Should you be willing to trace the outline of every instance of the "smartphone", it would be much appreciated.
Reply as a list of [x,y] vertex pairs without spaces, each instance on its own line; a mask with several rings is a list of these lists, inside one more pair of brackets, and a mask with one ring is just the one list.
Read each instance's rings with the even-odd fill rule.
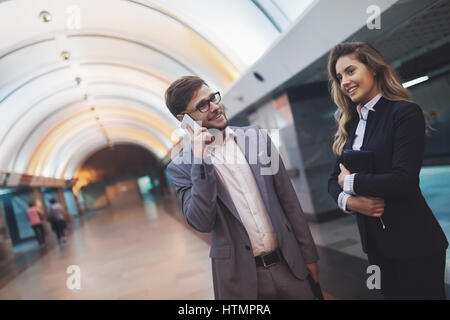
[[[201,126],[187,114],[185,114],[181,123],[181,127],[189,133],[188,129],[187,129],[186,125],[189,125],[195,132],[197,129],[201,129]],[[206,144],[208,144],[212,143],[215,139],[215,137],[213,136],[210,141],[205,141]]]
[[185,114],[181,123],[181,127],[187,131],[188,131],[186,125],[189,125],[194,132],[197,129],[201,128],[199,124],[195,121],[187,114]]

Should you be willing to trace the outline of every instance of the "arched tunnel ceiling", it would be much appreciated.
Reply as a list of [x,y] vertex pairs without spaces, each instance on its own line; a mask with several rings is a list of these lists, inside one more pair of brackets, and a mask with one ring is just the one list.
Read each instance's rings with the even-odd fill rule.
[[[0,169],[58,178],[69,178],[89,155],[111,143],[133,143],[143,146],[160,158],[164,157],[176,141],[171,134],[179,125],[165,107],[163,94],[170,82],[183,75],[197,75],[205,79],[212,88],[224,91],[253,63],[258,59],[281,33],[274,23],[274,17],[284,17],[260,9],[262,1],[229,0],[225,1],[198,0],[194,1],[156,0],[151,1],[119,0],[9,0],[0,2],[0,113],[2,120],[0,131]],[[39,15],[43,10],[51,14],[51,20],[45,23]],[[70,59],[63,59],[62,52],[68,52]]]

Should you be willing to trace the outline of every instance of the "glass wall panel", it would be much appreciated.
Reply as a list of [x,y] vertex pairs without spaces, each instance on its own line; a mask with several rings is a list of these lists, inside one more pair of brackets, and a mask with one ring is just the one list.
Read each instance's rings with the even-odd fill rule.
[[64,192],[64,196],[68,212],[73,215],[77,216],[79,214],[78,209],[76,203],[75,197],[73,193],[70,189],[65,189]]

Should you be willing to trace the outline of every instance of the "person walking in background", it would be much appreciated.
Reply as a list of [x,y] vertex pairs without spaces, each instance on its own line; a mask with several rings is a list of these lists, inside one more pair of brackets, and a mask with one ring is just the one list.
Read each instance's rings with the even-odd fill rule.
[[[445,271],[447,240],[444,233],[422,195],[419,184],[419,175],[424,154],[424,141],[427,125],[422,109],[412,101],[410,94],[403,86],[392,68],[375,48],[364,42],[338,44],[329,54],[328,69],[331,85],[331,95],[338,108],[335,115],[338,126],[332,150],[337,156],[334,169],[328,182],[328,191],[343,211],[356,214],[364,252],[368,254],[369,264],[380,266],[381,276],[381,291],[386,299],[445,299]],[[344,149],[346,154],[372,154],[372,166],[371,172],[350,172],[343,164]]]
[[52,229],[56,234],[57,235],[58,243],[64,242],[65,243],[66,242],[65,231],[66,227],[66,223],[62,206],[59,202],[58,204],[55,199],[51,199],[50,202],[50,206],[48,216],[48,220],[50,221]]
[[34,202],[29,202],[29,207],[26,212],[29,218],[32,227],[35,233],[38,242],[41,246],[45,245],[45,232],[42,223],[41,217],[41,213],[37,207],[32,203]]

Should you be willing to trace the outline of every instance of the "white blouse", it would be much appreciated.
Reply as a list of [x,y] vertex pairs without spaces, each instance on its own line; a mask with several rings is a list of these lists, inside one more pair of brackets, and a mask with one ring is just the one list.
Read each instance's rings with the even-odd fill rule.
[[[360,104],[356,107],[360,118],[355,134],[355,138],[352,147],[353,150],[360,150],[363,142],[366,126],[369,111],[375,112],[374,106],[375,106],[382,96],[379,92],[372,100],[363,106]],[[346,210],[346,205],[347,201],[352,195],[356,195],[353,188],[355,173],[345,176],[343,190],[339,195],[338,200],[338,205],[340,209],[347,213],[352,213]]]

